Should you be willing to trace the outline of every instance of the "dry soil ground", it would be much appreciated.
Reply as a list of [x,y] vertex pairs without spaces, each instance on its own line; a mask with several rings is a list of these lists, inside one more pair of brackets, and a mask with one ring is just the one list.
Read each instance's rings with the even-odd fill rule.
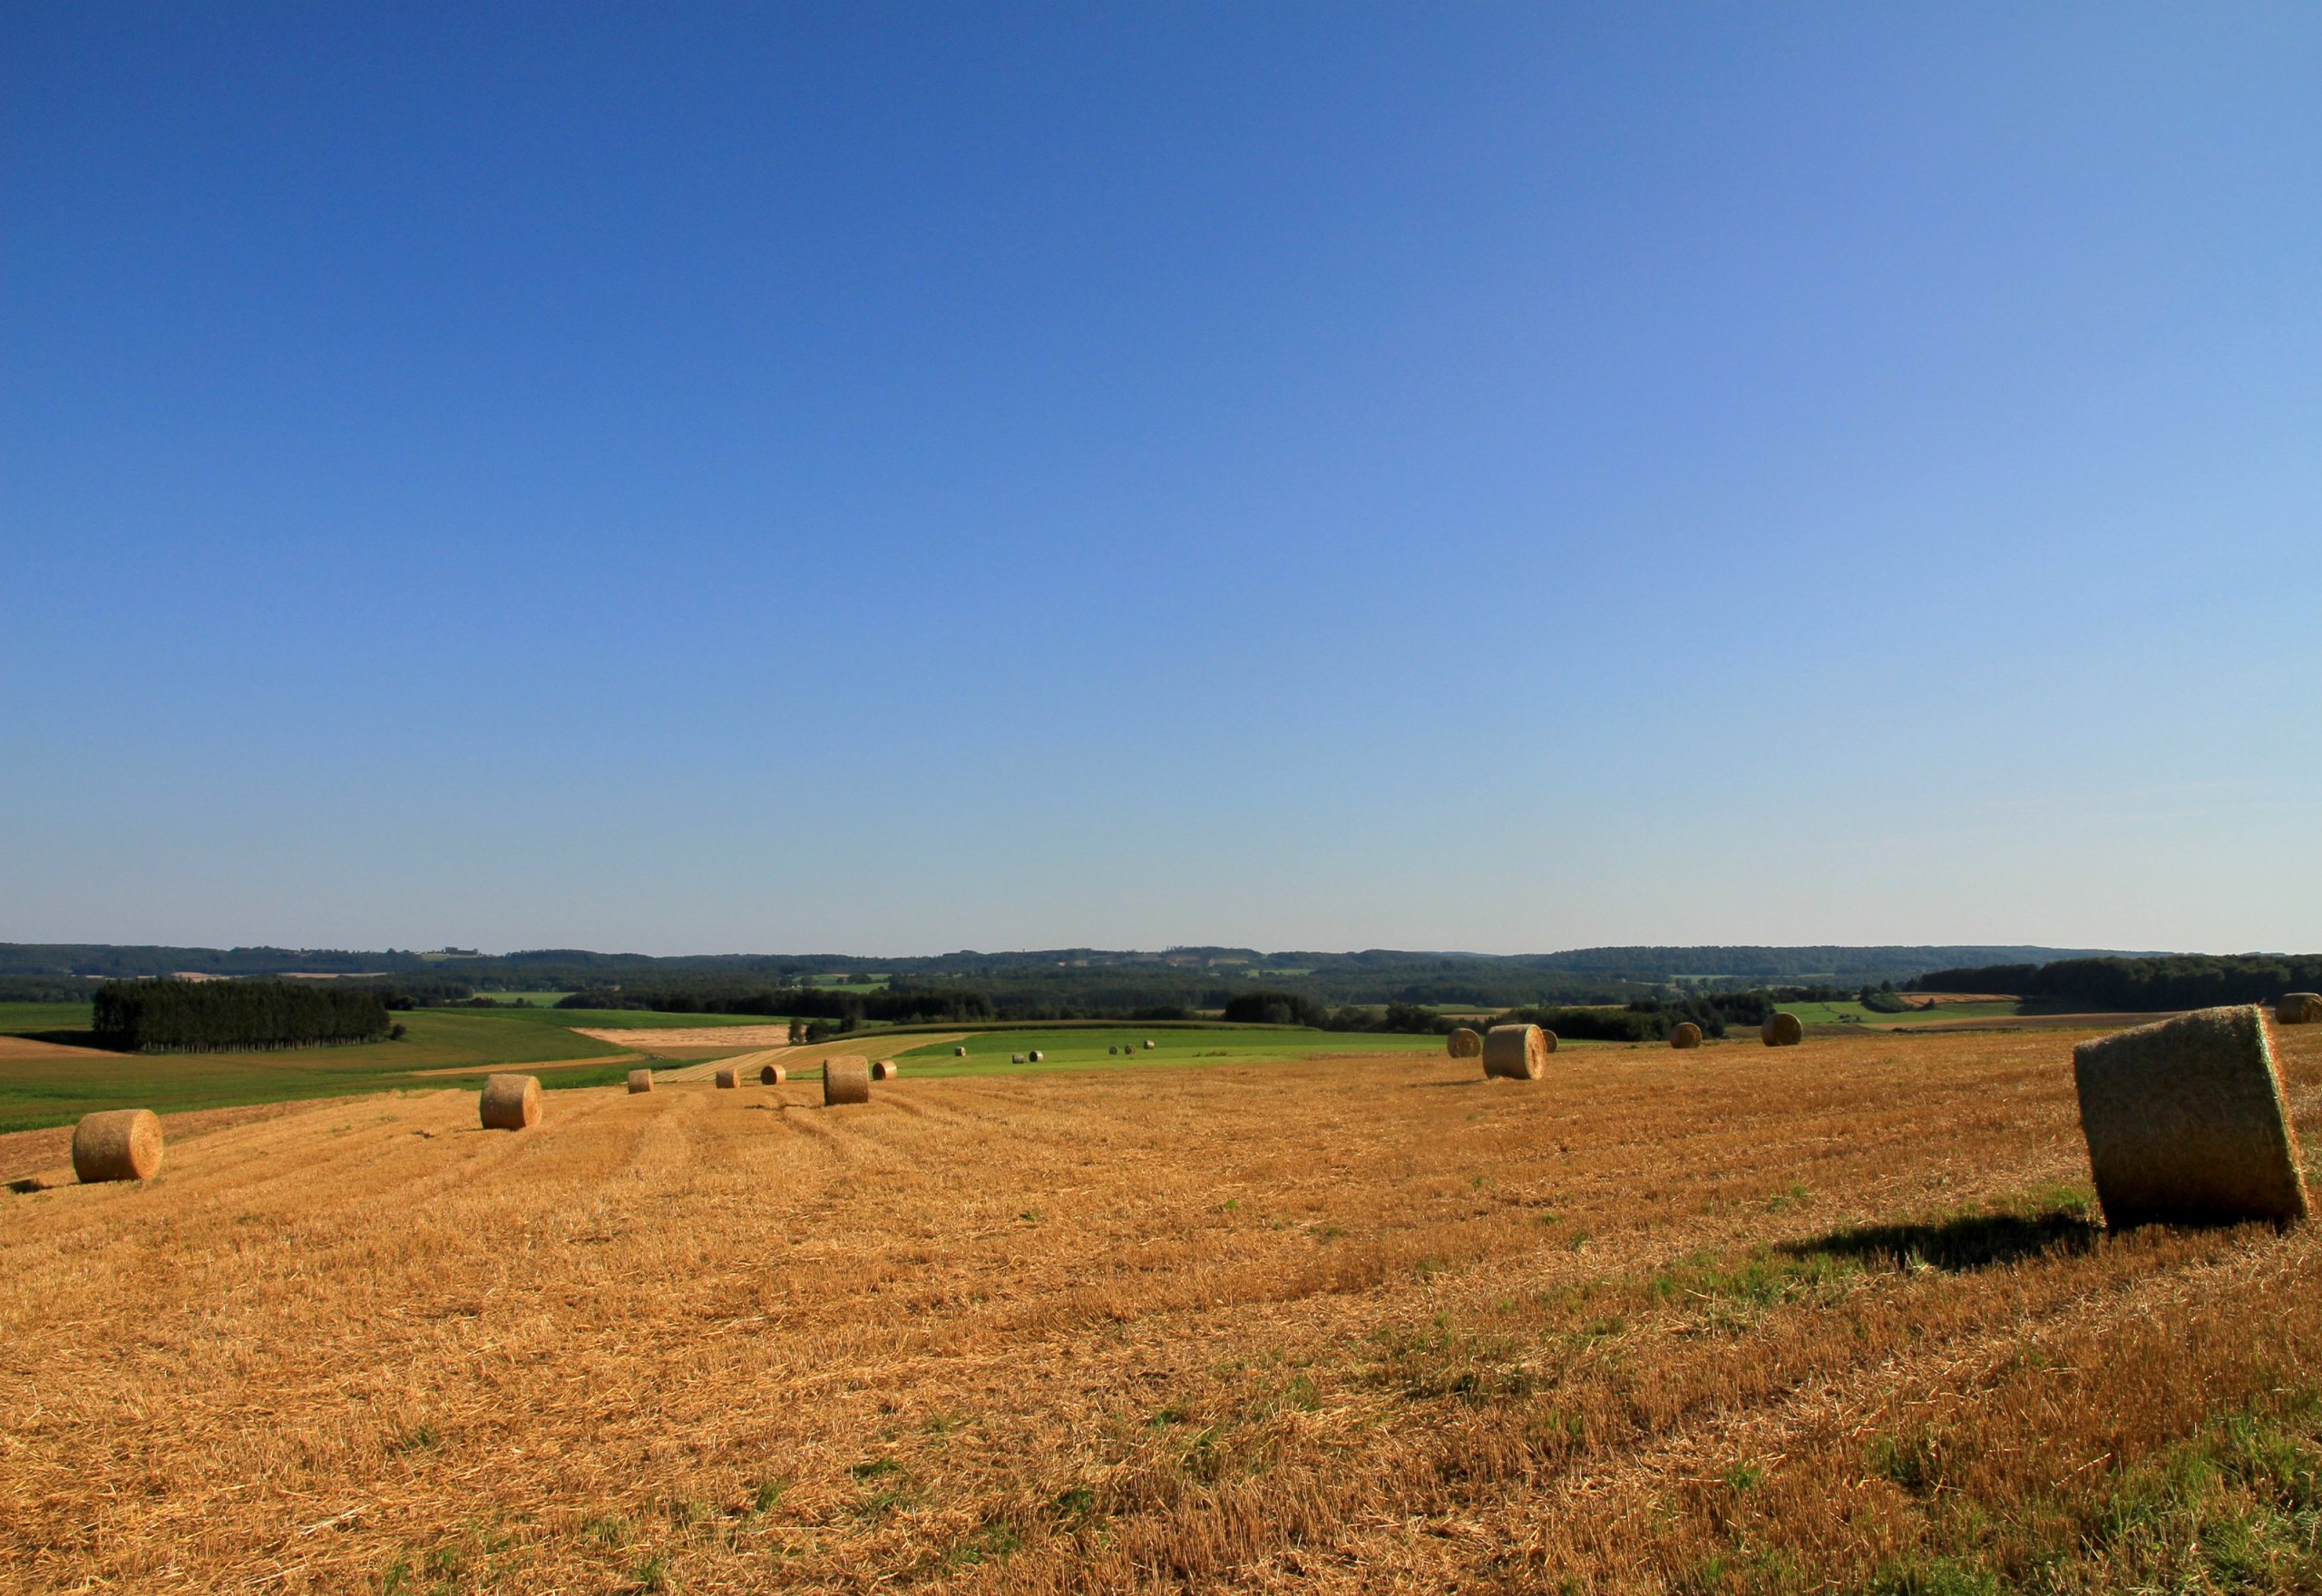
[[[817,1086],[560,1091],[532,1132],[481,1133],[469,1092],[329,1101],[179,1130],[159,1181],[0,1196],[0,1588],[127,1591],[1113,1591],[2312,1589],[2322,1426],[2322,1231],[2103,1232],[2075,1208],[2085,1170],[2064,1036],[1871,1035],[1776,1049],[1560,1053],[1546,1083],[1482,1082],[1470,1064],[1389,1056],[1283,1066],[897,1081],[864,1108],[822,1110]],[[2299,1117],[2314,1135],[2322,1026],[2282,1033]]]

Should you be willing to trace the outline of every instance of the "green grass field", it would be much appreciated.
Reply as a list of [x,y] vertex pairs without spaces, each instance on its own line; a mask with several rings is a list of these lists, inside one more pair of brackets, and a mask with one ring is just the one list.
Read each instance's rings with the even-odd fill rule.
[[[110,1107],[143,1106],[167,1113],[395,1090],[472,1087],[494,1068],[529,1066],[551,1088],[615,1084],[629,1066],[630,1049],[574,1033],[573,1025],[610,1029],[761,1025],[765,1017],[535,1008],[470,1009],[454,1007],[401,1012],[407,1035],[401,1041],[291,1051],[0,1059],[0,1133],[69,1123],[83,1114]],[[1288,1062],[1330,1053],[1441,1053],[1442,1037],[1249,1027],[1117,1026],[1076,1025],[982,1031],[967,1036],[968,1057],[954,1057],[954,1042],[925,1043],[920,1034],[864,1032],[854,1044],[869,1056],[903,1059],[916,1076],[1126,1067]],[[0,1033],[86,1044],[91,1011],[87,1004],[0,1004]],[[1010,1056],[1038,1050],[1045,1056],[1039,1065],[1013,1066]]]
[[571,995],[567,991],[516,991],[512,992],[484,992],[477,994],[502,1003],[524,1002],[541,1007],[551,1007],[558,1002]]
[[[398,1014],[408,1033],[402,1041],[271,1052],[102,1056],[0,1060],[0,1133],[69,1123],[86,1112],[139,1105],[165,1113],[412,1087],[431,1089],[475,1085],[494,1068],[573,1060],[620,1060],[541,1071],[544,1087],[608,1085],[625,1074],[627,1049],[573,1033],[545,1011],[434,1009]],[[0,1005],[0,1033],[49,1036],[85,1043],[89,1005]]]
[[[863,1051],[872,1057],[895,1057],[918,1076],[1088,1069],[1110,1067],[1279,1062],[1327,1054],[1410,1052],[1439,1054],[1445,1046],[1442,1037],[1249,1027],[1189,1028],[1140,1027],[1132,1024],[1092,1028],[1027,1028],[974,1034],[961,1042],[919,1046],[893,1054],[880,1049],[876,1033],[863,1038]],[[1039,1065],[1013,1066],[1010,1056],[1038,1050],[1045,1056]],[[1157,1045],[1150,1051],[1140,1046],[1148,1037]],[[967,1057],[956,1057],[954,1048],[964,1046]],[[1107,1054],[1107,1046],[1129,1051]]]
[[2011,1017],[2021,1012],[2021,1005],[2015,999],[1974,1003],[1946,1003],[1904,1014],[1886,1014],[1867,1009],[1857,1000],[1830,1003],[1787,1003],[1781,1006],[1807,1025],[1860,1024],[1868,1028],[1889,1027],[1898,1025],[1923,1025],[1945,1020]]

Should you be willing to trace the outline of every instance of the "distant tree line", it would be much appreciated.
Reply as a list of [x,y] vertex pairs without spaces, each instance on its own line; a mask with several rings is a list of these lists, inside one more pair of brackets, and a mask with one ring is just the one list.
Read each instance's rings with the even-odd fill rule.
[[2226,956],[2199,955],[2059,959],[2042,964],[2004,964],[1932,971],[1907,983],[1912,990],[2004,994],[2084,1004],[2094,1011],[2151,1012],[2271,1001],[2286,991],[2322,989],[2322,955],[2251,954]]
[[578,1009],[635,1009],[679,1014],[703,1013],[897,1023],[990,1020],[999,1017],[992,1001],[981,992],[961,988],[912,988],[855,993],[816,988],[705,986],[625,987],[578,990],[561,999],[556,1007]]
[[387,1037],[395,1028],[385,1002],[376,991],[351,990],[320,983],[225,980],[202,982],[139,980],[106,983],[94,996],[93,1029],[98,1045],[123,1051],[190,1051],[264,1049],[373,1041]]
[[1621,1042],[1664,1041],[1679,1024],[1689,1021],[1699,1026],[1707,1037],[1723,1037],[1732,1023],[1754,1027],[1773,1012],[1777,1003],[1770,992],[1712,993],[1678,999],[1640,1000],[1620,1007],[1532,1007],[1511,1010],[1496,1017],[1495,1024],[1537,1023],[1563,1039]]
[[21,1003],[75,1003],[88,1001],[95,988],[89,980],[67,977],[12,976],[0,978],[0,1002]]

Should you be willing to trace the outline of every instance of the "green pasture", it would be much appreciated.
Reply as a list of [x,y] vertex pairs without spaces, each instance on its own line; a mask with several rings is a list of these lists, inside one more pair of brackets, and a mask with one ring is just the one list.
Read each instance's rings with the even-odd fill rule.
[[1968,1003],[1944,1003],[1899,1014],[1889,1014],[1868,1010],[1856,999],[1829,1003],[1784,1003],[1781,1007],[1809,1025],[1859,1024],[1868,1029],[1927,1024],[1945,1020],[2009,1017],[2021,1013],[2023,1006],[2015,999]]
[[[630,1065],[630,1049],[573,1033],[570,1024],[629,1027],[678,1024],[763,1023],[738,1017],[672,1016],[622,1012],[437,1008],[397,1013],[407,1032],[402,1040],[343,1046],[242,1053],[117,1055],[0,1060],[0,1133],[67,1123],[104,1107],[141,1106],[167,1113],[399,1089],[473,1087],[495,1068],[529,1066],[549,1088],[603,1085],[620,1081]],[[37,1036],[85,1045],[91,1007],[85,1004],[0,1004],[0,1033]]]
[[[1443,1053],[1446,1042],[1440,1036],[1335,1032],[1283,1027],[1161,1027],[1129,1025],[1026,1028],[975,1033],[960,1041],[921,1046],[898,1053],[881,1049],[875,1034],[863,1037],[863,1052],[874,1057],[893,1057],[910,1067],[913,1077],[1150,1066],[1183,1066],[1217,1064],[1287,1062],[1329,1054]],[[1038,1050],[1044,1055],[1040,1064],[1013,1065],[1011,1056]],[[1148,1037],[1157,1045],[1149,1051],[1141,1046]],[[964,1059],[954,1055],[960,1046],[968,1049]]]
[[496,992],[479,992],[477,996],[488,998],[499,1003],[528,1003],[540,1007],[553,1007],[556,1003],[571,995],[569,991],[500,991]]

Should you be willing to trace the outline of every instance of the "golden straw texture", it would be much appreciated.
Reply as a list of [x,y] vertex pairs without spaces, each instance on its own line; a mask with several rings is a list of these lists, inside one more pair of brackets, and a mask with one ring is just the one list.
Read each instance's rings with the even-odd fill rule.
[[2255,1005],[2207,1009],[2080,1044],[2073,1053],[2074,1082],[2096,1186],[2108,1224],[2117,1229],[2155,1221],[2229,1222],[2256,1218],[2285,1221],[2305,1218],[2309,1203],[2271,1044],[2261,1012]]
[[826,1060],[824,1068],[824,1105],[866,1104],[870,1101],[871,1072],[868,1061],[860,1056],[841,1056]]
[[486,1129],[522,1130],[538,1122],[541,1113],[542,1091],[537,1077],[524,1075],[495,1074],[489,1076],[480,1096],[479,1109],[482,1126]]
[[163,1155],[163,1134],[158,1115],[143,1108],[93,1113],[78,1121],[72,1143],[72,1159],[76,1177],[83,1182],[150,1179],[161,1170]]
[[1494,1026],[1485,1036],[1481,1053],[1485,1075],[1488,1077],[1537,1080],[1544,1075],[1547,1056],[1556,1050],[1556,1036],[1533,1024]]

